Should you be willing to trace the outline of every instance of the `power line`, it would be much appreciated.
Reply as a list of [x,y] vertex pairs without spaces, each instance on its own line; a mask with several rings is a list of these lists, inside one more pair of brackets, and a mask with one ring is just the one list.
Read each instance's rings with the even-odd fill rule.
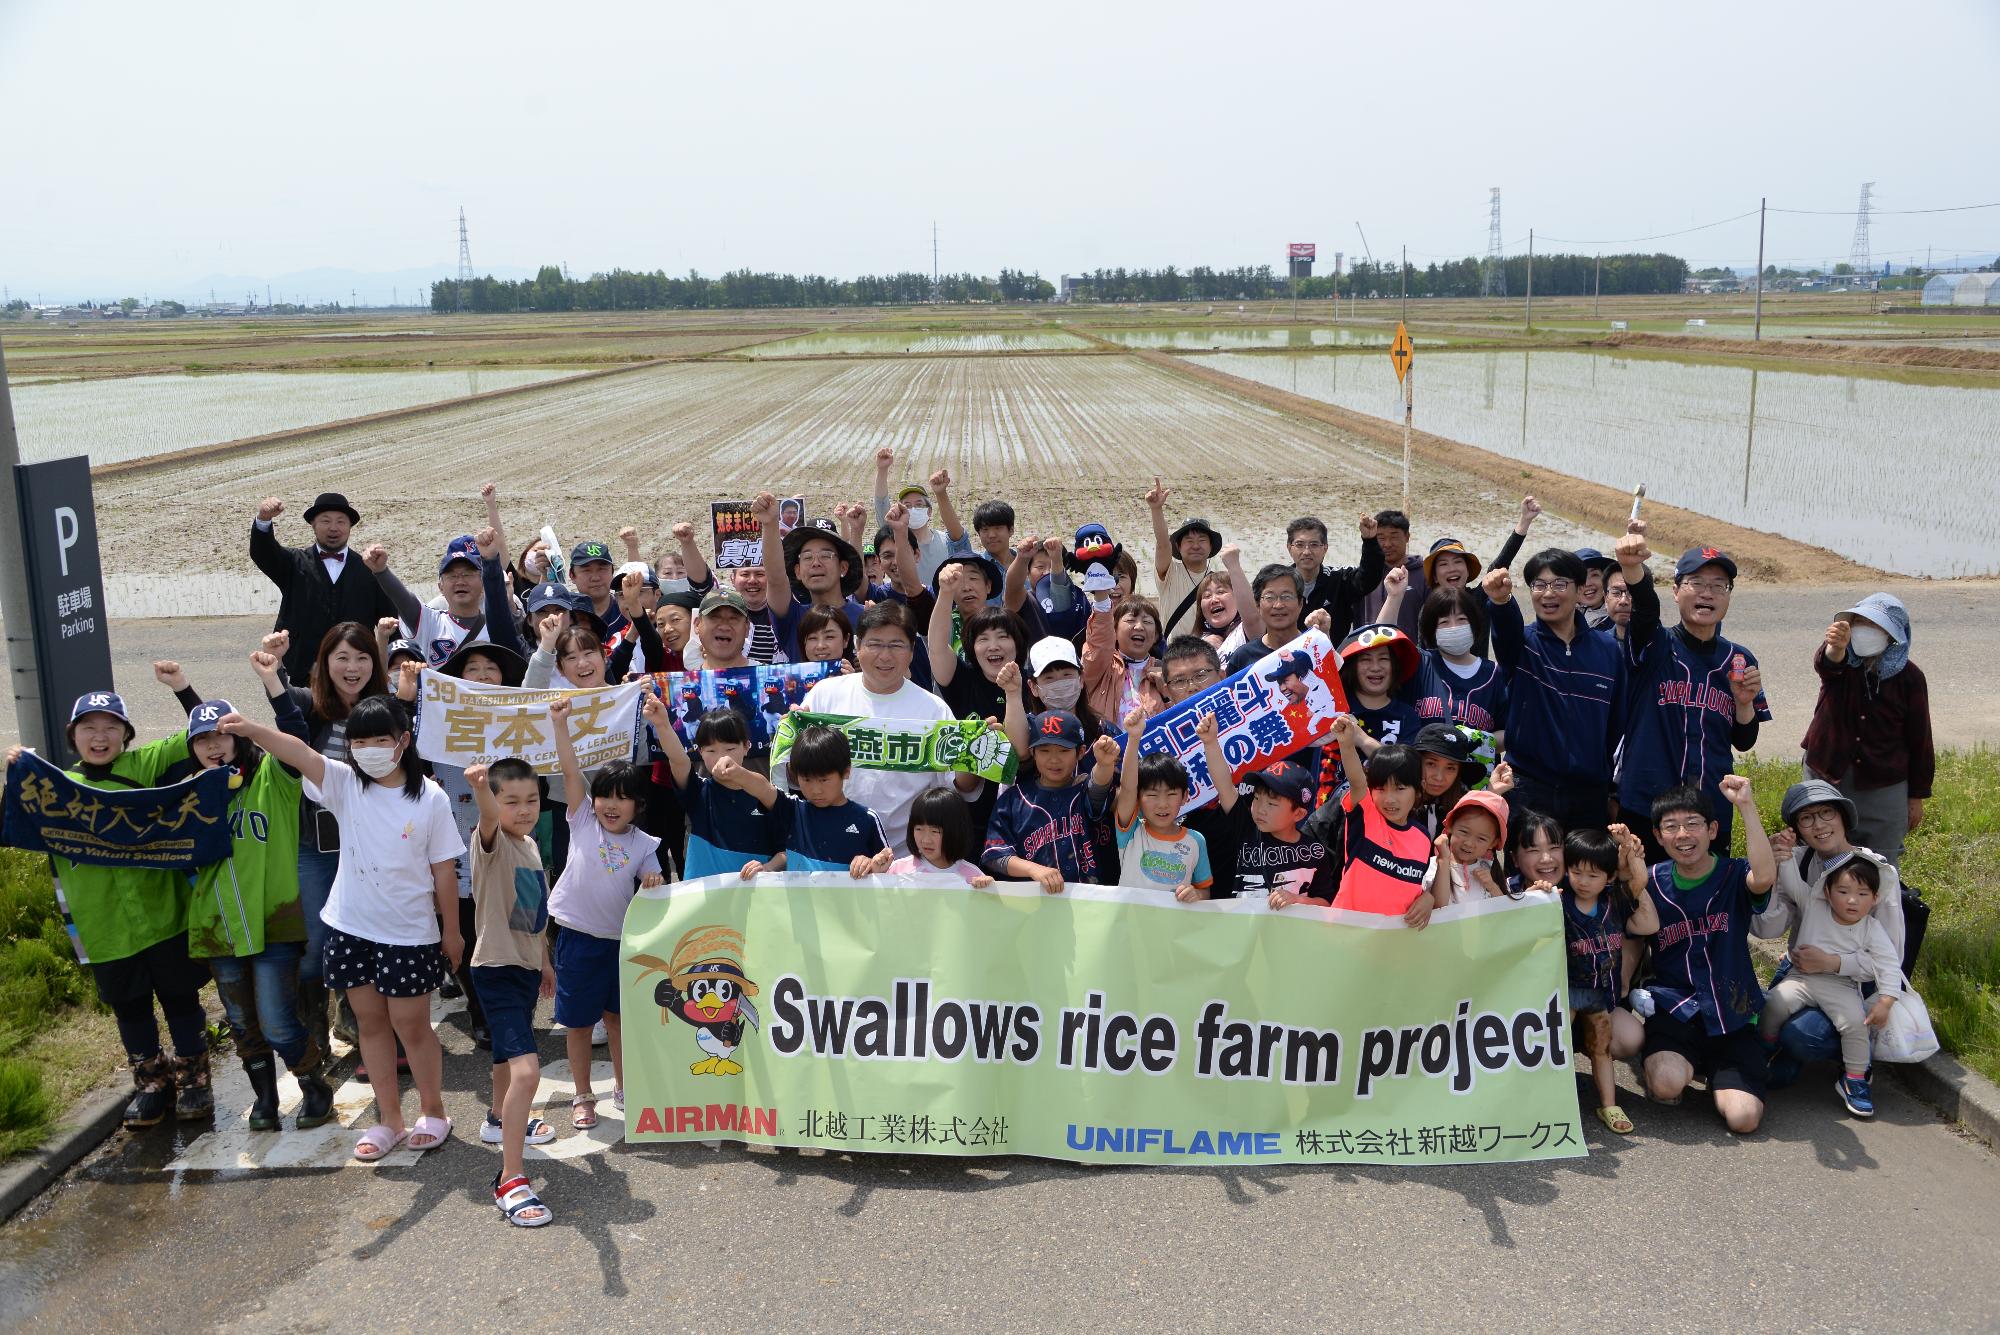
[[1759,210],[1749,210],[1738,215],[1675,231],[1628,238],[1608,239],[1589,239],[1559,238],[1542,234],[1542,239],[1556,241],[1568,244],[1599,246],[1625,244],[1662,239],[1689,234],[1740,221],[1756,215]]
[[[1936,208],[1888,210],[1871,207],[1870,213],[1874,215],[1908,215],[1956,212],[2000,208],[2000,202]],[[1837,216],[1853,216],[1854,209],[1832,210],[1793,209],[1771,206],[1770,211],[1791,214]]]

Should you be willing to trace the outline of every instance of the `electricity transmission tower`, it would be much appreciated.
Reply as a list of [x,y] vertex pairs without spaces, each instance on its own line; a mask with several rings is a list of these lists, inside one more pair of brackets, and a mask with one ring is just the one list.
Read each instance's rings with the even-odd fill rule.
[[1865,280],[1871,274],[1870,241],[1869,231],[1870,223],[1872,181],[1861,185],[1860,195],[1850,256],[1850,263],[1857,281]]
[[1489,243],[1482,283],[1482,296],[1505,296],[1501,210],[1501,191],[1498,186],[1490,189],[1490,211]]
[[455,296],[455,310],[463,311],[468,288],[473,279],[473,269],[470,257],[467,227],[464,210],[461,205],[458,222],[459,246],[458,273]]

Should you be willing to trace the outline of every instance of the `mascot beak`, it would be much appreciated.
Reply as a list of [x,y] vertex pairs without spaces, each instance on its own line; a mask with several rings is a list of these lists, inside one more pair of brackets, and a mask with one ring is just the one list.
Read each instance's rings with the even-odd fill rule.
[[724,1003],[721,998],[712,993],[698,1000],[695,1005],[707,1014],[712,1016],[724,1008]]

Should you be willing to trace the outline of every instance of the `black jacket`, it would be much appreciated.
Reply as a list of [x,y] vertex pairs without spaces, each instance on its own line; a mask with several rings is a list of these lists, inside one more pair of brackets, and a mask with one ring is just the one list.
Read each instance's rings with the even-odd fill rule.
[[330,579],[314,547],[286,548],[279,543],[273,531],[253,525],[250,537],[250,558],[280,591],[281,601],[273,629],[290,631],[291,643],[283,661],[292,681],[308,684],[320,642],[332,627],[347,620],[361,623],[372,637],[378,619],[398,614],[391,600],[355,550],[350,548],[338,583]]

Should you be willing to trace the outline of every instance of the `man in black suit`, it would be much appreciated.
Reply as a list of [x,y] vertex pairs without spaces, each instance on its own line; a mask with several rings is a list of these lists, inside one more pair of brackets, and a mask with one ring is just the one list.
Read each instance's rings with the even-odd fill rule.
[[290,631],[290,645],[283,663],[294,684],[307,685],[321,640],[334,625],[347,621],[359,622],[372,633],[379,618],[396,615],[396,609],[371,570],[349,546],[349,536],[361,518],[342,494],[332,492],[320,494],[304,516],[315,536],[314,544],[294,549],[281,546],[274,532],[274,520],[285,511],[283,501],[271,496],[260,503],[250,537],[250,557],[279,590],[282,598],[273,629]]

